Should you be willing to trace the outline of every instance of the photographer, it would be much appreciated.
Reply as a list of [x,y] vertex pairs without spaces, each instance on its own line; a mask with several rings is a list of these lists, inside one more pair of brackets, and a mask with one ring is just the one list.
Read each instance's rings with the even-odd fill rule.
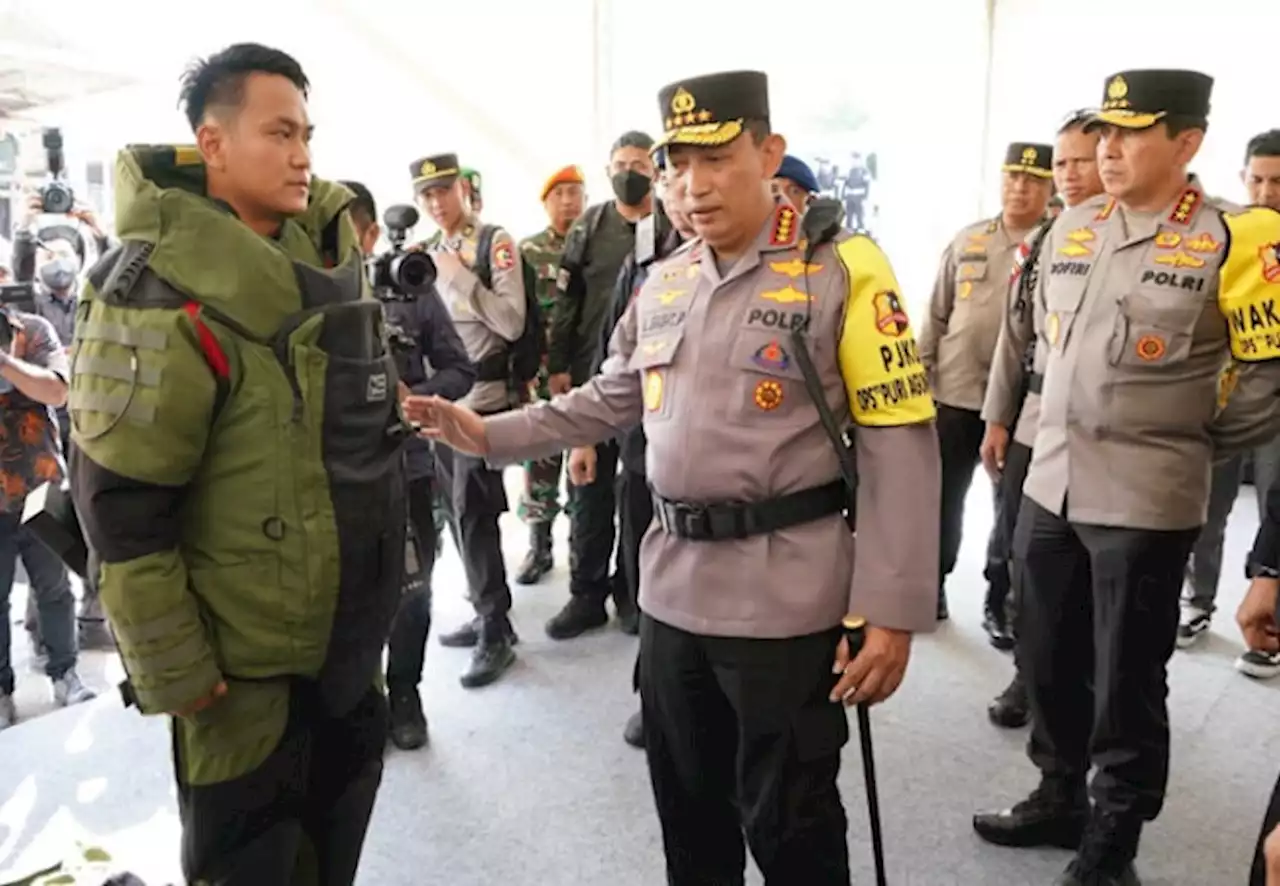
[[93,699],[95,695],[81,683],[75,669],[77,660],[74,601],[66,568],[52,551],[29,534],[20,521],[27,495],[45,482],[60,482],[65,472],[51,408],[65,405],[69,372],[67,357],[54,329],[44,318],[0,305],[0,442],[0,731],[17,720],[13,699],[14,675],[10,660],[9,600],[18,556],[22,557],[48,655],[44,669],[52,681],[55,703],[62,707]]
[[[42,215],[48,217],[46,201],[41,193],[30,193],[26,199],[26,212],[15,235],[12,250],[12,265],[16,283],[32,283],[37,313],[49,322],[65,346],[73,341],[79,281],[87,258],[85,239],[74,224],[38,225]],[[79,618],[79,643],[82,648],[114,649],[95,588],[86,583]],[[73,222],[80,222],[95,238],[96,259],[104,256],[112,246],[91,209],[74,205],[64,217]],[[34,606],[29,603],[26,615],[26,625],[36,657],[43,657],[47,652],[36,625]],[[65,406],[59,406],[56,412],[63,457],[67,455],[70,436],[70,423]]]
[[[436,554],[436,528],[432,513],[435,491],[434,456],[430,442],[416,437],[408,444],[406,454],[408,511],[418,542],[418,557],[424,579],[420,588],[402,599],[388,644],[387,684],[390,709],[390,738],[402,750],[418,749],[428,742],[428,728],[417,686],[422,679],[425,650],[431,623],[431,574]],[[389,328],[396,329],[404,345],[394,348],[400,381],[413,394],[432,394],[453,400],[468,394],[477,373],[439,295],[434,289],[415,298],[384,302],[384,314]],[[380,234],[375,200],[366,187],[356,181],[341,182],[356,196],[348,208],[362,252],[371,256]]]

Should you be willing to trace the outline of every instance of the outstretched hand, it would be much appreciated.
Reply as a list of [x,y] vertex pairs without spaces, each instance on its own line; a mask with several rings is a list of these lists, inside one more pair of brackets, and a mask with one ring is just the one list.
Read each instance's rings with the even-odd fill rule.
[[440,441],[461,452],[477,456],[487,455],[489,447],[483,418],[471,409],[436,396],[410,396],[403,401],[405,415],[423,437]]

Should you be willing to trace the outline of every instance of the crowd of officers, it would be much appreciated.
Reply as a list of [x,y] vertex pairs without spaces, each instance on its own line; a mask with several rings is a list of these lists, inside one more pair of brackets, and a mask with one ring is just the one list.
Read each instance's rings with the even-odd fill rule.
[[[561,640],[607,624],[610,596],[622,628],[641,637],[636,675],[642,710],[627,739],[645,748],[672,886],[742,883],[748,849],[769,884],[849,884],[846,818],[837,783],[851,706],[881,703],[903,683],[913,638],[947,617],[944,581],[956,564],[964,497],[980,460],[995,480],[997,522],[989,545],[986,626],[996,646],[1014,649],[1017,677],[991,714],[1006,726],[1029,720],[1039,787],[1011,809],[974,816],[979,836],[1004,846],[1062,846],[1076,852],[1057,886],[1133,885],[1141,829],[1162,807],[1169,765],[1165,667],[1177,640],[1212,612],[1201,596],[1178,624],[1183,573],[1205,526],[1212,465],[1274,440],[1280,428],[1280,334],[1270,326],[1280,285],[1280,212],[1220,202],[1187,173],[1207,130],[1212,79],[1192,71],[1127,71],[1107,79],[1102,106],[1070,117],[1053,144],[1015,143],[1004,162],[1001,215],[964,228],[947,248],[918,339],[888,258],[865,232],[846,229],[770,123],[768,77],[748,70],[687,78],[659,90],[660,138],[627,132],[609,152],[613,200],[585,208],[582,172],[564,167],[541,190],[549,227],[522,242],[480,215],[480,180],[446,152],[410,164],[412,192],[439,231],[420,245],[437,269],[433,293],[382,307],[406,343],[373,355],[363,320],[351,253],[370,253],[379,235],[374,199],[355,182],[342,189],[310,175],[308,81],[295,60],[275,49],[241,43],[191,69],[182,97],[198,146],[129,148],[121,246],[90,276],[70,366],[72,487],[137,707],[173,716],[185,873],[192,882],[352,882],[381,773],[383,742],[421,748],[428,736],[417,687],[430,618],[429,570],[444,519],[462,557],[475,616],[440,642],[474,649],[463,686],[497,681],[515,660],[510,591],[499,532],[505,465],[522,464],[529,549],[516,580],[535,583],[548,573],[562,460],[570,473],[571,598],[546,631]],[[1255,580],[1239,617],[1256,663],[1275,660],[1280,502],[1273,501],[1249,567]],[[184,231],[233,244],[273,287],[284,337],[232,316],[246,304],[226,268],[211,271]],[[258,461],[237,461],[253,422],[293,434],[274,462],[328,483],[330,505],[303,504]],[[1271,134],[1250,144],[1246,182],[1256,203],[1274,202],[1280,177]],[[281,518],[203,522],[199,515],[273,483]],[[279,552],[281,588],[245,586],[232,559],[246,546]],[[513,353],[532,334],[547,354],[533,380],[512,375]],[[405,522],[429,579],[403,592]],[[140,381],[141,366],[184,379],[182,392]],[[264,635],[258,605],[297,618]],[[400,468],[383,456],[412,427]],[[1252,886],[1268,882],[1261,839]],[[316,600],[299,619],[294,588]],[[1065,207],[1051,220],[1055,180]]]

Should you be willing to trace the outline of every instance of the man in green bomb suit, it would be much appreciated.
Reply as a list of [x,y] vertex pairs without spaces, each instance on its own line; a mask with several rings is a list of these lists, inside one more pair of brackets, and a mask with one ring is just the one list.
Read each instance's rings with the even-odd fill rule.
[[121,245],[92,271],[79,310],[69,401],[73,426],[72,489],[126,673],[125,698],[143,713],[170,715],[186,880],[204,886],[270,883],[348,886],[353,882],[381,774],[388,713],[379,682],[381,654],[401,594],[406,525],[402,447],[407,436],[379,304],[371,298],[347,209],[351,192],[311,176],[307,78],[294,58],[264,46],[239,43],[191,67],[183,79],[182,102],[197,145],[126,148],[117,160],[117,229]]

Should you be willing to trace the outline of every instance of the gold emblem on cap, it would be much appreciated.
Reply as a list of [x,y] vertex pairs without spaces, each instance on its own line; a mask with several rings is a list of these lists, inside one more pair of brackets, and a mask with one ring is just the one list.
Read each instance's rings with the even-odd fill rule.
[[437,170],[437,168],[435,164],[429,160],[423,162],[420,168],[420,176],[429,176],[435,174]]
[[1123,99],[1127,96],[1128,90],[1128,84],[1122,76],[1116,75],[1109,84],[1107,90],[1108,99],[1117,100]]
[[1025,164],[1034,164],[1037,160],[1038,155],[1036,149],[1032,147],[1026,147],[1022,152],[1022,162]]
[[696,98],[683,87],[679,87],[672,98],[670,106],[673,113],[677,115],[682,115],[693,112],[697,105]]

